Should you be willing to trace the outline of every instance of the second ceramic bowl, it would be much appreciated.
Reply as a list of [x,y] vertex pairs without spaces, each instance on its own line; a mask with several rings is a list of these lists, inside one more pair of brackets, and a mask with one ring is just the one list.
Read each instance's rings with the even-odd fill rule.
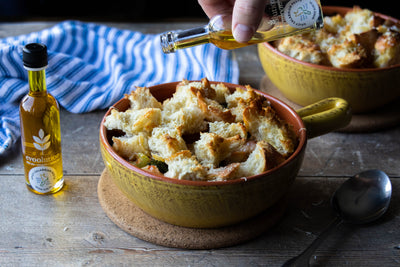
[[[290,57],[280,52],[269,43],[263,43],[258,45],[259,57],[263,67],[267,75],[272,82],[284,95],[288,99],[300,105],[305,106],[325,98],[332,97],[339,97],[347,100],[350,104],[354,113],[359,113],[371,111],[387,104],[400,97],[400,64],[382,68],[356,69],[343,69],[307,63]],[[339,7],[323,7],[324,15],[332,15],[339,14],[344,15],[353,8]],[[396,23],[400,24],[399,20],[380,14],[375,14],[378,16]]]

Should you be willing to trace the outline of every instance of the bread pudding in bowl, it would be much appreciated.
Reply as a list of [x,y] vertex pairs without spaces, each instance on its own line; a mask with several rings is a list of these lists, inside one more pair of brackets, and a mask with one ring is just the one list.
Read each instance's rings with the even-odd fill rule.
[[309,109],[296,112],[278,99],[249,87],[226,83],[203,81],[186,81],[156,85],[148,88],[138,88],[131,94],[126,96],[111,107],[104,116],[100,128],[100,147],[106,167],[116,185],[136,206],[157,219],[180,226],[204,228],[217,227],[234,224],[256,215],[270,207],[286,194],[300,169],[308,137],[316,136],[344,126],[349,122],[351,116],[346,102],[339,99],[331,99],[315,106],[323,115],[316,115]]
[[400,97],[400,20],[357,7],[352,8],[324,6],[323,11],[325,16],[324,21],[324,28],[313,33],[289,37],[275,42],[258,44],[259,56],[263,67],[268,77],[277,88],[290,100],[300,105],[307,105],[328,97],[339,97],[349,101],[354,113],[361,113],[376,110]]

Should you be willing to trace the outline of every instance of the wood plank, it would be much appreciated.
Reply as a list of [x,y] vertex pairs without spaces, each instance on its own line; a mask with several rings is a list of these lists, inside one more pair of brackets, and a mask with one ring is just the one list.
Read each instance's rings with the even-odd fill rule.
[[[90,264],[112,265],[117,262],[122,264],[182,266],[186,265],[201,266],[227,265],[231,266],[256,265],[279,265],[289,257],[299,254],[332,219],[334,214],[329,204],[329,199],[332,193],[344,180],[343,178],[328,178],[302,177],[297,179],[291,191],[290,202],[286,215],[279,224],[258,238],[245,244],[223,249],[191,251],[162,247],[145,242],[127,234],[112,223],[101,209],[96,192],[98,176],[66,176],[66,187],[59,193],[53,196],[39,196],[28,192],[24,185],[22,176],[0,175],[0,187],[3,191],[0,195],[0,209],[2,213],[0,221],[0,266],[17,265],[24,263],[31,265],[66,265],[70,266]],[[337,266],[349,263],[354,266],[375,266],[379,264],[386,266],[398,266],[400,258],[398,226],[400,225],[400,196],[395,193],[387,214],[377,223],[359,227],[343,225],[324,242],[316,253],[315,265]],[[400,191],[400,179],[392,179],[394,192]]]
[[300,174],[305,175],[319,176],[352,175],[362,170],[373,169],[380,169],[386,172],[390,176],[400,177],[400,173],[400,146],[400,127],[390,129],[373,133],[332,133],[309,140],[306,154]]

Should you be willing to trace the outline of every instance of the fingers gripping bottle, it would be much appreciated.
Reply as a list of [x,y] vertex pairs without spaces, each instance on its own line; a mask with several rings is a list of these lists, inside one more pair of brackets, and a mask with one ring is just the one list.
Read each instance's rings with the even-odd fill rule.
[[62,188],[64,183],[62,162],[61,145],[60,120],[59,106],[54,97],[47,92],[45,70],[47,66],[47,48],[44,44],[32,43],[26,45],[23,49],[23,63],[25,68],[28,72],[29,92],[22,100],[20,104],[21,141],[26,184],[28,189],[33,192],[39,194],[49,194],[57,192]]
[[245,43],[240,43],[236,42],[232,34],[232,18],[231,14],[218,15],[212,18],[207,26],[184,30],[180,30],[167,32],[160,35],[162,49],[164,53],[171,53],[179,49],[190,47],[207,43],[212,43],[218,47],[224,49],[234,49],[258,43],[276,40],[284,37],[312,31],[323,27],[323,18],[320,0],[267,0],[264,14],[259,27],[249,42]]

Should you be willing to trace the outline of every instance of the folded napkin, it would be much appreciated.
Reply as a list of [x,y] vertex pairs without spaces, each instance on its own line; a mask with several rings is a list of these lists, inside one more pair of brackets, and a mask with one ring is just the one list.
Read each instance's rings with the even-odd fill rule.
[[208,44],[180,50],[173,54],[164,54],[161,49],[159,36],[109,27],[92,23],[85,23],[77,21],[66,21],[45,30],[15,37],[0,39],[0,155],[13,145],[20,136],[19,113],[19,103],[21,99],[29,90],[28,86],[27,73],[22,64],[22,49],[25,44],[33,42],[38,42],[46,44],[48,48],[49,65],[46,71],[47,75],[47,89],[58,101],[61,106],[72,113],[80,113],[107,108],[127,93],[135,89],[135,86],[148,86],[185,79],[196,80],[206,77],[210,80],[237,83],[239,74],[238,65],[231,52],[220,49]]

